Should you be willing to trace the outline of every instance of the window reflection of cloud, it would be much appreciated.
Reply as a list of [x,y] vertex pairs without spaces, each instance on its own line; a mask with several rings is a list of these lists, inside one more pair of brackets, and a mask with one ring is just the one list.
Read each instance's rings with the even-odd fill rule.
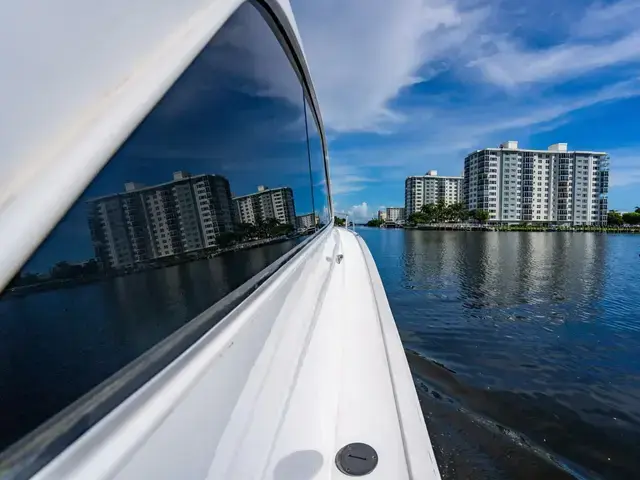
[[309,149],[314,205],[316,214],[320,217],[320,222],[324,224],[329,221],[328,206],[328,198],[326,186],[326,180],[324,160],[324,156],[321,139],[314,117],[308,106],[305,109],[307,117],[307,124],[309,143]]
[[243,78],[250,79],[261,87],[256,90],[257,95],[283,99],[296,106],[300,105],[300,99],[297,93],[300,88],[300,83],[279,43],[256,8],[246,6],[239,9],[234,16],[231,26],[220,33],[219,43],[223,46],[227,46],[245,53],[246,63],[232,62],[220,64],[226,66],[233,66],[235,72]]
[[277,171],[281,176],[307,173],[300,161],[300,149],[304,148],[305,136],[301,86],[279,44],[254,8],[246,6],[241,8],[205,49],[117,155],[131,162],[135,159],[159,160],[202,161],[201,169],[211,172],[250,171],[257,177],[261,174]]

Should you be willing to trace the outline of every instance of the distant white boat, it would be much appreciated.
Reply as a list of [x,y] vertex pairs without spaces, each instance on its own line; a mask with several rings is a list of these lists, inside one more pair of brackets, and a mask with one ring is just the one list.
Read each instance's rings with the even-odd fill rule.
[[[351,230],[333,226],[333,210],[329,203],[329,223],[320,232],[247,282],[0,456],[0,478],[73,479],[266,479],[283,480],[338,479],[353,476],[388,480],[441,478],[406,358],[376,265],[363,239]],[[0,286],[6,285],[115,152],[243,2],[236,0],[118,0],[89,4],[72,0],[59,0],[55,5],[42,1],[18,3],[2,7],[0,40],[13,53],[3,58],[0,163],[3,175],[0,191]],[[260,0],[253,3],[280,42],[297,73],[321,131],[327,173],[329,169],[320,114],[292,10],[287,0]],[[212,327],[208,323],[214,313],[225,317]]]

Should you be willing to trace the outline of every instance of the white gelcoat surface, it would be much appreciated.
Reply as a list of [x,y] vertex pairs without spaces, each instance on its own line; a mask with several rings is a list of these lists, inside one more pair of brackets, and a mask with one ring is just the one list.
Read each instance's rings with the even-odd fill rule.
[[[400,340],[369,251],[359,237],[343,229],[329,230],[295,257],[218,325],[156,377],[117,408],[36,475],[36,479],[104,479],[135,480],[142,478],[167,479],[347,479],[335,466],[335,453],[347,442],[368,442],[379,454],[378,466],[366,479],[439,479],[437,466]],[[338,254],[345,255],[340,265],[335,261]]]

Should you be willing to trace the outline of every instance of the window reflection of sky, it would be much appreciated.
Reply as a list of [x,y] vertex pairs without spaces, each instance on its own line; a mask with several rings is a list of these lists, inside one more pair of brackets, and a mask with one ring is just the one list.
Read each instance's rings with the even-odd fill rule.
[[324,163],[324,156],[322,146],[321,138],[313,115],[307,106],[306,110],[308,130],[310,164],[312,173],[313,195],[315,210],[322,223],[328,223],[329,219],[329,213],[328,196]]
[[[86,200],[94,197],[124,192],[124,182],[137,182],[148,186],[170,181],[174,171],[183,170],[195,175],[205,173],[222,175],[229,180],[233,196],[254,193],[259,185],[273,187],[288,186],[293,189],[297,216],[312,212],[312,204],[302,88],[280,45],[258,12],[246,4],[238,10],[114,156],[25,267],[25,271],[46,271],[56,262],[62,260],[73,262],[86,260],[94,256],[87,220]],[[324,181],[321,146],[315,123],[309,114],[308,124],[314,188],[316,197],[316,212],[322,214],[327,202],[320,183]]]

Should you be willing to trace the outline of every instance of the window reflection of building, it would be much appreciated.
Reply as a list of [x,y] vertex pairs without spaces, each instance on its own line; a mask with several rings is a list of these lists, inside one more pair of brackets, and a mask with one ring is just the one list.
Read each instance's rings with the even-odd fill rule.
[[89,223],[95,252],[105,268],[125,267],[148,260],[214,246],[216,235],[233,230],[232,206],[229,183],[224,177],[213,175],[202,175],[192,176],[185,171],[174,172],[173,181],[148,187],[133,183],[125,183],[125,192],[89,200]]
[[324,161],[324,156],[320,134],[314,117],[309,108],[308,102],[305,102],[305,110],[309,151],[309,156],[312,178],[312,185],[314,209],[318,216],[317,221],[323,224],[328,223],[330,219],[327,184],[326,179]]
[[305,230],[314,227],[318,224],[319,220],[318,216],[314,213],[309,213],[309,214],[297,216],[296,219],[296,227],[301,230]]
[[258,192],[242,196],[234,197],[235,208],[238,218],[241,223],[246,223],[255,224],[259,221],[263,221],[269,219],[277,219],[280,223],[294,225],[296,216],[292,189],[288,187],[284,187],[272,189],[264,186],[258,186]]

